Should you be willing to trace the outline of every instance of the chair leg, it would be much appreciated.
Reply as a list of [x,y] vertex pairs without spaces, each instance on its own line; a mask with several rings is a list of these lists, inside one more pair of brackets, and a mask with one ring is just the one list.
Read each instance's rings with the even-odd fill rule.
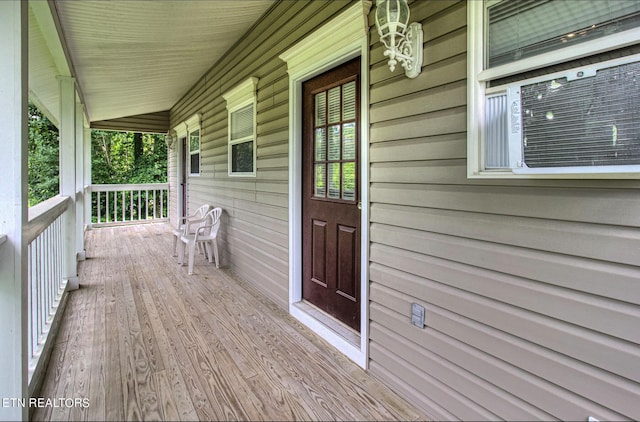
[[219,268],[219,260],[218,253],[217,240],[215,239],[213,239],[211,243],[212,243],[215,260],[216,268]]
[[178,253],[177,251],[178,264],[182,265],[183,261],[184,250],[184,246],[182,241],[178,242],[181,244],[177,245]]
[[189,253],[188,270],[188,274],[191,275],[193,274],[193,267],[194,263],[195,255],[196,242],[191,242],[189,245]]
[[177,236],[175,235],[173,235],[173,255],[174,257],[177,256]]
[[208,241],[204,243],[205,256],[208,260],[209,264],[213,262],[212,249],[211,245],[211,241]]

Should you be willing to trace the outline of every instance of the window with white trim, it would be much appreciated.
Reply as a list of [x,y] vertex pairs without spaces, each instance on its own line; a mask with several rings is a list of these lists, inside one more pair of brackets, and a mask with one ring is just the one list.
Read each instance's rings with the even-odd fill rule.
[[200,137],[200,128],[199,128],[189,131],[189,144],[190,166],[190,175],[200,175],[200,144],[201,146]]
[[227,103],[228,115],[228,175],[233,176],[256,176],[256,149],[257,145],[256,132],[256,94],[257,78],[250,78],[223,95]]
[[640,2],[633,0],[485,0],[468,2],[468,96],[468,177],[475,177],[585,177],[640,177],[640,42]]
[[187,171],[190,176],[195,176],[200,175],[201,159],[200,155],[201,145],[201,137],[202,133],[201,126],[201,113],[196,113],[188,119],[175,126],[173,130],[180,141],[179,144],[181,149],[185,140],[187,141],[185,147],[186,151],[184,151],[186,160],[189,162],[183,164],[188,167]]

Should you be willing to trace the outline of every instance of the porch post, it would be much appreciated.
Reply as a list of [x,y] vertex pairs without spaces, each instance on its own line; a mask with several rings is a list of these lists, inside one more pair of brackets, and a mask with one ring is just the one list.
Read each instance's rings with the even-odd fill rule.
[[76,144],[76,172],[75,176],[76,208],[76,233],[75,240],[77,261],[83,261],[86,257],[84,243],[84,184],[85,148],[84,111],[81,102],[76,102],[76,134],[75,138]]
[[60,98],[60,125],[59,129],[60,143],[60,181],[60,194],[72,198],[69,207],[63,215],[63,225],[64,241],[62,262],[63,278],[67,280],[67,290],[76,290],[79,286],[77,274],[76,218],[76,106],[75,78],[66,76],[59,76]]
[[0,169],[2,184],[0,191],[0,236],[4,234],[6,238],[0,239],[0,336],[3,340],[0,349],[0,420],[19,420],[28,418],[28,406],[20,406],[20,400],[28,400],[28,374],[26,354],[28,333],[27,297],[27,246],[22,233],[28,215],[27,192],[27,149],[28,131],[27,126],[28,104],[28,2],[0,1],[0,74],[0,155],[2,162]]
[[91,156],[92,152],[91,137],[91,131],[89,123],[85,121],[84,130],[84,140],[85,144],[84,153],[84,177],[83,184],[84,202],[84,223],[86,228],[90,229],[92,225],[92,191],[84,189],[91,186]]

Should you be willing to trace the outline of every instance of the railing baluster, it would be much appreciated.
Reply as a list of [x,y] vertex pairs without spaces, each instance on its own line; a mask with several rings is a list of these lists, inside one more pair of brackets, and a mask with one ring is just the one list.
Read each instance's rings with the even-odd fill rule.
[[108,223],[109,223],[109,192],[105,192],[106,200],[106,210],[105,215],[106,219],[105,222]]
[[145,191],[145,202],[146,218],[148,221],[149,217],[149,193],[148,189],[146,190]]
[[[45,259],[38,262],[38,269],[36,278],[34,281],[36,287],[37,299],[37,316],[34,336],[35,344],[36,350],[37,348],[39,336],[42,330],[42,315],[44,312],[44,293],[40,287],[42,283],[43,273],[43,266],[46,261],[47,257],[45,255]],[[44,251],[43,252],[41,246],[42,235],[36,239],[36,252],[37,256],[42,256]]]
[[102,222],[101,219],[101,192],[96,192],[97,196],[97,223],[101,223]]
[[[47,259],[45,261],[42,274],[43,276],[40,282],[39,289],[43,291],[43,311],[41,317],[42,318],[41,323],[40,338],[45,331],[50,307],[52,302],[51,299],[51,287],[50,285],[52,281],[50,276],[49,269],[51,265],[52,258],[52,254],[48,253],[46,255]],[[48,227],[42,234],[42,250],[48,251],[50,246],[49,242],[50,232]]]
[[[49,254],[49,260],[46,271],[47,275],[46,279],[47,301],[47,309],[49,309],[45,316],[45,320],[47,324],[45,326],[45,331],[48,326],[49,320],[52,314],[54,304],[55,300],[54,289],[56,282],[52,269],[53,269],[53,254]],[[51,226],[46,230],[46,239],[45,237],[46,244],[45,248],[50,251],[53,246],[53,235],[52,231]]]
[[156,191],[154,188],[153,193],[153,218],[155,219],[157,218],[156,211]]
[[35,242],[32,242],[29,246],[30,261],[29,280],[30,284],[29,288],[30,298],[29,302],[30,310],[30,319],[29,323],[30,335],[29,337],[30,345],[28,349],[31,357],[35,351],[37,332],[36,326],[38,319],[37,315],[39,308],[37,305],[37,279],[37,251]]
[[130,190],[130,221],[134,221],[134,215],[133,194],[134,190]]
[[164,191],[162,190],[160,190],[160,218],[164,218],[164,200],[163,202],[164,195]]

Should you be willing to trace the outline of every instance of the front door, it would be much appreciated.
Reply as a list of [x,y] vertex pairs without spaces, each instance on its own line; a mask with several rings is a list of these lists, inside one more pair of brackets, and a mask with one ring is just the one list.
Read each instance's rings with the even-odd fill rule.
[[360,109],[360,59],[358,58],[303,83],[302,218],[303,269],[302,294],[304,299],[356,330],[360,330],[360,195],[359,173]]

